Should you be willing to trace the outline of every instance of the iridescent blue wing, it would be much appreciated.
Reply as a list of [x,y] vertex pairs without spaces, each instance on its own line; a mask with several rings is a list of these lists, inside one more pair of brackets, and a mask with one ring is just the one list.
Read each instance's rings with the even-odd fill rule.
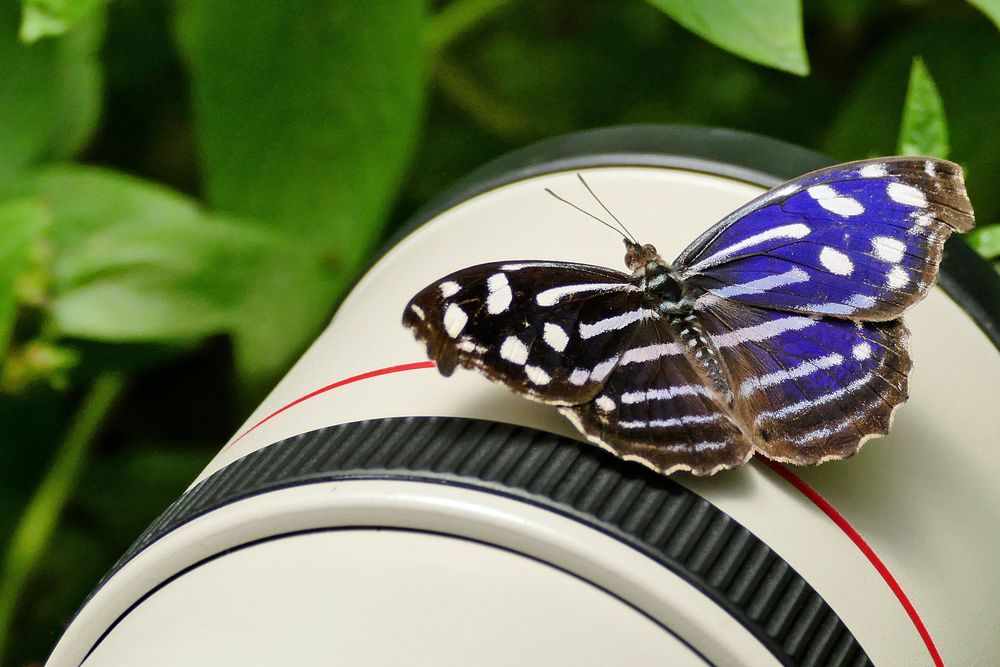
[[674,267],[698,296],[697,310],[723,299],[758,306],[856,320],[881,321],[894,319],[923,296],[936,281],[943,245],[950,233],[970,231],[975,223],[958,164],[927,158],[895,157],[847,163],[808,174],[766,193],[730,215],[701,236],[675,260]]
[[596,395],[639,321],[657,314],[641,306],[641,292],[624,273],[600,267],[563,262],[511,261],[484,264],[463,269],[432,283],[413,297],[404,311],[403,322],[426,345],[428,353],[443,374],[450,375],[457,365],[472,369],[528,398],[560,406],[590,401]]
[[590,402],[559,408],[589,440],[627,460],[637,461],[663,474],[684,470],[699,475],[707,475],[745,463],[754,451],[751,441],[744,433],[726,399],[694,366],[688,348],[675,334],[680,329],[664,320],[653,320],[641,323],[628,343],[616,354],[617,362],[597,396]]
[[752,307],[726,301],[708,306],[699,316],[724,360],[734,397],[734,409],[754,443],[754,448],[773,459],[804,465],[852,456],[869,437],[884,435],[889,429],[895,409],[907,399],[907,378],[911,365],[908,349],[908,332],[901,320],[865,323],[833,318],[809,316]]

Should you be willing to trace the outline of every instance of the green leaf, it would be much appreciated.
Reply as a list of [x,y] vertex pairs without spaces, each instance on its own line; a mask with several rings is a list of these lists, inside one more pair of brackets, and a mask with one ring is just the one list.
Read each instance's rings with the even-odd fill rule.
[[328,315],[332,276],[318,251],[311,245],[271,227],[209,215],[190,200],[167,189],[103,169],[72,166],[48,168],[11,186],[14,195],[37,197],[51,209],[53,217],[51,236],[55,247],[50,332],[64,337],[109,342],[191,344],[212,333],[233,334],[241,367],[252,381],[262,380],[282,369]]
[[220,210],[270,223],[310,239],[336,263],[343,288],[376,241],[414,146],[422,108],[423,88],[423,2],[419,0],[377,0],[372,2],[296,0],[277,3],[248,3],[242,0],[183,0],[178,18],[178,38],[190,64],[205,191],[210,202]]
[[984,14],[1000,29],[1000,0],[968,0],[969,3],[980,10]]
[[898,153],[902,155],[916,155],[938,157],[944,159],[948,157],[949,149],[948,130],[942,102],[936,86],[922,59],[916,56],[912,63],[898,142]]
[[65,336],[115,342],[193,342],[207,335],[230,330],[242,302],[254,286],[243,281],[253,269],[262,269],[268,231],[211,219],[143,221],[125,219],[92,235],[77,247],[65,249],[56,259],[56,292],[51,314],[56,332]]
[[17,2],[0,2],[0,143],[0,176],[11,173],[21,167],[47,160],[70,157],[82,148],[95,130],[99,116],[101,97],[98,57],[102,28],[101,16],[85,18],[64,39],[47,41],[28,46],[18,39],[19,8]]
[[285,240],[270,228],[222,219],[206,218],[195,221],[124,222],[107,228],[58,260],[60,286],[53,308],[53,324],[63,335],[106,341],[190,343],[212,333],[229,332],[236,336],[237,353],[245,372],[253,376],[265,375],[286,363],[300,341],[301,331],[294,327],[326,317],[329,305],[323,297],[329,282],[320,258]]
[[970,245],[983,257],[987,259],[993,259],[1000,258],[1000,223],[979,228],[970,233],[966,238]]
[[257,322],[237,333],[238,362],[245,374],[259,375],[277,367],[315,335],[340,292],[347,287],[377,241],[415,144],[422,109],[424,72],[422,0],[379,0],[371,2],[296,0],[279,3],[248,3],[237,0],[182,0],[177,20],[178,39],[190,65],[206,198],[220,210],[275,227],[281,236],[301,240],[300,255],[309,259],[276,263],[283,254],[294,253],[294,241],[271,245],[285,248],[269,260],[255,280],[265,282],[243,314]]
[[10,201],[0,204],[0,366],[3,361],[17,315],[19,301],[16,289],[19,278],[31,264],[32,252],[50,221],[50,212],[39,202],[31,199]]
[[647,0],[654,6],[662,10],[681,25],[715,45],[750,61],[803,76],[809,74],[809,65],[803,37],[801,0],[701,0],[694,2],[687,0]]
[[903,97],[913,55],[921,52],[944,99],[948,100],[947,115],[951,155],[960,156],[970,197],[980,223],[1000,219],[1000,191],[995,187],[996,174],[1000,172],[1000,152],[987,129],[1000,126],[1000,49],[984,49],[982,45],[997,42],[996,27],[971,12],[939,12],[909,25],[889,39],[866,60],[854,83],[838,96],[841,107],[822,146],[825,152],[846,161],[860,157],[892,154],[896,149],[900,131],[899,101]]
[[30,44],[42,38],[64,35],[85,17],[96,12],[104,4],[104,0],[22,0],[22,19],[20,29],[20,40]]

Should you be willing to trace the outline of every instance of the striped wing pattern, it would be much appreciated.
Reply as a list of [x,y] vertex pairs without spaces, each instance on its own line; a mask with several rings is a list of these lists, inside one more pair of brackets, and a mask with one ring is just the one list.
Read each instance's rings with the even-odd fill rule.
[[944,242],[953,231],[968,232],[974,225],[971,206],[965,191],[959,166],[950,162],[920,158],[889,158],[851,163],[812,173],[772,190],[719,223],[674,262],[687,284],[704,290],[698,308],[723,299],[770,308],[865,321],[892,320],[925,295],[936,280]]
[[659,319],[638,325],[629,345],[622,351],[618,364],[610,374],[597,397],[592,402],[559,408],[590,440],[628,460],[635,460],[660,471],[689,470],[701,475],[741,465],[753,454],[753,444],[743,433],[726,403],[686,357],[683,343],[670,335],[674,329]]
[[752,437],[756,449],[772,459],[799,464],[814,464],[853,455],[867,438],[887,433],[895,410],[907,399],[907,380],[911,365],[908,349],[909,333],[901,320],[871,323],[852,322],[843,319],[810,317],[730,303],[717,304],[701,317],[729,370],[734,389],[734,410]]
[[423,342],[442,373],[449,376],[458,365],[473,369],[529,398],[555,405],[592,441],[627,460],[634,460],[665,474],[684,469],[700,476],[740,465],[756,451],[777,460],[806,465],[852,456],[868,438],[887,433],[896,409],[906,400],[910,362],[907,330],[899,317],[936,283],[943,245],[950,233],[969,231],[975,223],[957,164],[923,158],[882,158],[832,167],[800,177],[757,198],[704,233],[669,266],[648,246],[656,263],[632,265],[633,275],[589,265],[538,261],[497,262],[467,268],[440,279],[417,294],[405,308],[403,323]]

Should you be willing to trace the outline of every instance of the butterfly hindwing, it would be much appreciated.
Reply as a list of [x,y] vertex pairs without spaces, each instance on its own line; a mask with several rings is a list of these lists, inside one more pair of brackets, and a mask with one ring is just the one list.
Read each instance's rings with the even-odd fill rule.
[[643,322],[622,351],[619,361],[594,400],[583,404],[559,408],[589,439],[624,459],[638,461],[664,474],[686,469],[702,476],[743,464],[753,452],[752,445],[732,419],[724,401],[692,364],[666,321],[661,319]]
[[889,320],[898,317],[936,282],[944,242],[952,231],[966,232],[975,224],[958,165],[942,160],[899,157],[850,163],[811,173],[768,192],[716,225],[679,256],[674,265],[688,285],[702,293],[697,300],[699,309],[722,298],[752,305],[855,320]]
[[478,370],[484,375],[536,400],[562,405],[585,402],[592,399],[613,367],[623,339],[627,340],[635,324],[648,314],[639,304],[641,294],[624,273],[588,265],[554,262],[514,261],[479,265],[458,271],[428,286],[413,298],[405,310],[403,321],[427,347],[428,353],[446,376],[458,365]]
[[894,410],[907,399],[907,376],[911,366],[908,350],[908,332],[901,320],[872,323],[857,323],[840,319],[802,316],[731,303],[718,303],[700,316],[723,358],[730,375],[736,413],[753,438],[755,447],[769,458],[805,465],[852,456],[869,437],[887,433]]

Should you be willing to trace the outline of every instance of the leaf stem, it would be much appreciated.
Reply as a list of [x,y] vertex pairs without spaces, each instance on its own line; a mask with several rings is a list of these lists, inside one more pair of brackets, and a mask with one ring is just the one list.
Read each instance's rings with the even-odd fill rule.
[[11,538],[0,572],[0,662],[2,662],[20,596],[54,531],[60,514],[75,486],[85,463],[91,445],[111,411],[124,386],[124,378],[117,373],[107,372],[98,376],[78,409],[47,473],[31,498]]
[[449,97],[452,102],[463,109],[477,125],[498,136],[509,139],[516,139],[539,132],[513,108],[497,95],[481,84],[458,64],[444,56],[436,60],[435,67],[436,81],[443,93]]
[[486,17],[514,0],[455,0],[429,19],[427,23],[425,39],[428,52],[432,58],[457,37],[476,25]]

